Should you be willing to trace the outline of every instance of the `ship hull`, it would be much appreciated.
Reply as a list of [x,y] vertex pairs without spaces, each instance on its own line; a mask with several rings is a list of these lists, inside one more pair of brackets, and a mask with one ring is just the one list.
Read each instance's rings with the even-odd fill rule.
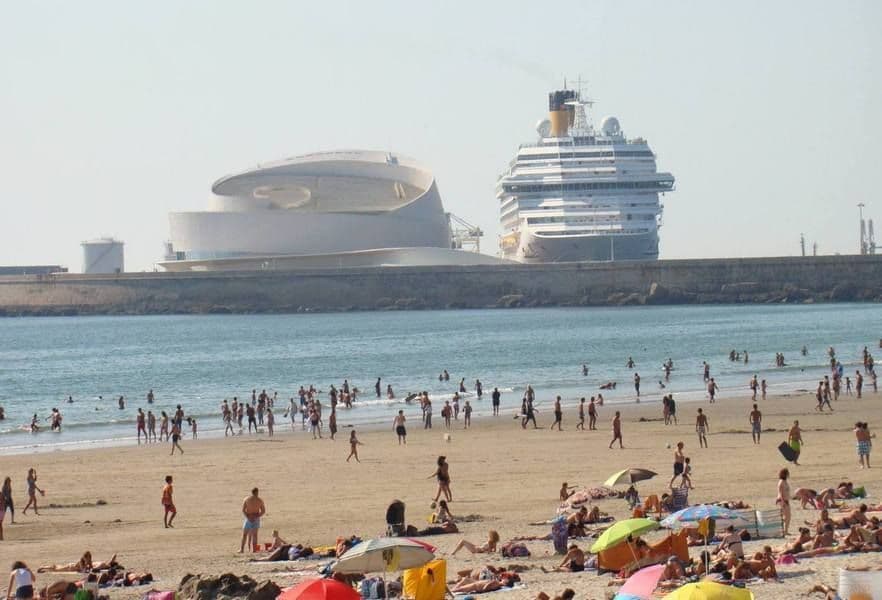
[[653,260],[658,260],[658,235],[657,230],[645,233],[632,234],[547,237],[528,232],[522,233],[515,253],[504,257],[518,262],[531,263],[598,261]]

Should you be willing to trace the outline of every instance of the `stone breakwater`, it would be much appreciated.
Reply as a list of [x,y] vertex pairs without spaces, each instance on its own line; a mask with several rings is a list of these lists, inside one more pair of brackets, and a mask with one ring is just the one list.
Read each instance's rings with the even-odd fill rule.
[[616,263],[566,263],[539,265],[493,265],[462,267],[388,267],[239,272],[133,273],[94,276],[70,274],[0,277],[0,316],[48,315],[245,313],[536,307],[732,303],[798,303],[855,301],[882,302],[882,256],[826,256],[804,257],[680,260]]

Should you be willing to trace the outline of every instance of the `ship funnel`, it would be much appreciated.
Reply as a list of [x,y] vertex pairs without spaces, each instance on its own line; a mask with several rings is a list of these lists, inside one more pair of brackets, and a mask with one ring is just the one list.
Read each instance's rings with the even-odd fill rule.
[[575,106],[567,102],[576,99],[576,92],[571,90],[560,90],[549,93],[549,119],[551,123],[551,137],[566,137],[575,120]]

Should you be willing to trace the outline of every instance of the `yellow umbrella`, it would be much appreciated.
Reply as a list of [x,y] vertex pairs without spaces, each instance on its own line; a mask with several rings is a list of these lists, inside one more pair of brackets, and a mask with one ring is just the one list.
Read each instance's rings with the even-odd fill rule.
[[590,550],[591,553],[597,553],[625,542],[629,537],[638,536],[642,534],[659,528],[659,523],[651,519],[639,518],[634,519],[628,519],[616,522],[612,526],[605,530],[592,546]]
[[640,481],[650,479],[658,474],[647,469],[637,468],[628,468],[611,475],[604,483],[605,486],[612,487],[618,485],[630,485]]
[[663,600],[754,600],[754,595],[750,590],[743,588],[739,588],[710,581],[701,581],[696,583],[690,583],[683,586],[664,596]]

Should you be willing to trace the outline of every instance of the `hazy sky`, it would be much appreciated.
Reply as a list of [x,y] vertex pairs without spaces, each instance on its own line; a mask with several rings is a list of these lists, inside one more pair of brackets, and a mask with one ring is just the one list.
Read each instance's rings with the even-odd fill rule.
[[447,209],[485,229],[484,252],[495,253],[498,229],[495,181],[522,142],[534,140],[534,123],[544,115],[547,91],[580,74],[595,101],[595,123],[608,113],[618,116],[627,135],[647,137],[661,168],[676,175],[676,191],[666,196],[661,258],[797,254],[801,232],[824,253],[854,253],[858,247],[858,201],[882,224],[882,199],[875,176],[882,160],[882,2],[627,2],[513,2],[321,2],[206,1],[83,2],[4,2],[0,27],[0,159],[2,170],[0,264],[59,263],[80,270],[80,240],[111,234],[125,241],[128,270],[150,269],[161,256],[170,211],[204,209],[214,179],[263,161],[315,151],[348,148],[392,150],[415,157],[433,168]]

